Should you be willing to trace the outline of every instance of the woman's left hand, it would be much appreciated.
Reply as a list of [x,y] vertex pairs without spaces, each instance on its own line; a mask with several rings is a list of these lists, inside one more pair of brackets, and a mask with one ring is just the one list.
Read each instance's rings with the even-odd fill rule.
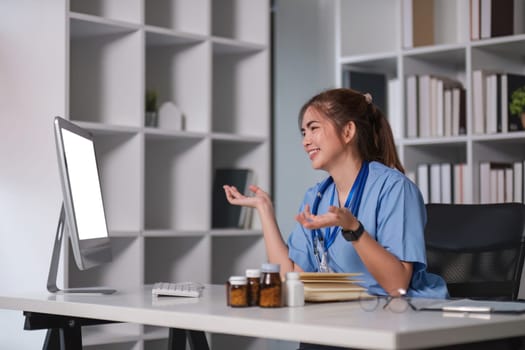
[[359,225],[357,220],[353,214],[346,208],[342,208],[334,206],[330,206],[325,214],[317,215],[311,214],[309,205],[306,205],[304,209],[300,214],[296,215],[295,219],[304,227],[308,229],[316,229],[333,226],[340,226],[346,229],[351,229],[355,228]]

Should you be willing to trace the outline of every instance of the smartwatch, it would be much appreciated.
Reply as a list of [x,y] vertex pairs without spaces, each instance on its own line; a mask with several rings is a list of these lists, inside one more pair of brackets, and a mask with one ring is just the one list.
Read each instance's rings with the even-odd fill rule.
[[356,241],[360,238],[364,231],[364,227],[360,221],[358,221],[359,225],[357,229],[355,230],[346,230],[342,228],[342,232],[341,230],[343,236],[346,240],[351,242]]

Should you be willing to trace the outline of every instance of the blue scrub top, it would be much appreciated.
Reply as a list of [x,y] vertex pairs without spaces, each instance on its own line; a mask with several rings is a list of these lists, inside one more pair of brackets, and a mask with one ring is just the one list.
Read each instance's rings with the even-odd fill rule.
[[[431,298],[448,298],[448,293],[445,282],[440,276],[426,272],[426,255],[424,237],[424,229],[426,222],[426,211],[421,194],[417,186],[398,170],[390,168],[378,162],[369,162],[369,172],[360,205],[358,219],[363,225],[366,232],[387,250],[400,260],[413,263],[413,273],[407,296]],[[328,263],[333,272],[361,272],[362,285],[368,289],[369,293],[381,295],[388,295],[367,270],[354,248],[352,243],[347,241],[338,233],[334,242],[328,250]],[[306,272],[318,271],[318,264],[314,253],[311,230],[304,228],[298,222],[288,239],[289,257]],[[330,205],[330,198],[336,190],[335,184],[331,184],[326,190],[319,204],[318,214],[325,213]],[[302,212],[306,203],[312,206],[320,183],[307,190],[300,208]]]

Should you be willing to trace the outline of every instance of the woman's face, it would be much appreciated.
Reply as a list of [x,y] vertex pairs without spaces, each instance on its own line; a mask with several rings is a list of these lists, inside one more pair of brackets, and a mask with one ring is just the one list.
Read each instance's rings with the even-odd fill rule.
[[302,144],[311,161],[313,168],[329,171],[332,165],[337,163],[337,161],[344,151],[344,145],[342,141],[341,136],[333,123],[325,116],[314,108],[308,107],[304,114],[301,125],[301,132],[303,136]]

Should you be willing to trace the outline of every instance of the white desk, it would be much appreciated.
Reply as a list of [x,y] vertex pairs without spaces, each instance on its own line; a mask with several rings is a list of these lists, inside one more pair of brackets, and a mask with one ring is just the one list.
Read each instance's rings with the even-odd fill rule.
[[287,340],[368,349],[412,349],[525,335],[525,315],[490,315],[489,319],[465,317],[445,317],[441,312],[417,312],[410,310],[400,314],[385,310],[370,312],[362,311],[358,302],[311,304],[298,308],[265,309],[256,307],[246,308],[231,308],[226,305],[224,286],[208,285],[200,299],[175,299],[157,304],[151,294],[151,285],[137,292],[122,292],[112,295],[52,295],[45,292],[23,295],[0,295],[0,308],[58,315],[64,315],[166,327],[236,335]]

